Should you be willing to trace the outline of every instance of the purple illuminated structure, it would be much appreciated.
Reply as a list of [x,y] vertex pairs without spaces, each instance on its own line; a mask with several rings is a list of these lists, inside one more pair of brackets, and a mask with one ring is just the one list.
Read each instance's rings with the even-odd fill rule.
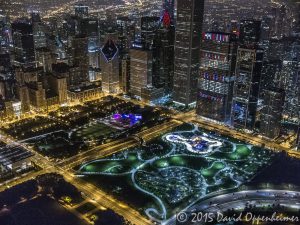
[[130,127],[134,126],[134,125],[142,120],[142,116],[141,115],[133,114],[120,114],[118,113],[113,115],[113,118],[116,122],[124,124],[129,124]]

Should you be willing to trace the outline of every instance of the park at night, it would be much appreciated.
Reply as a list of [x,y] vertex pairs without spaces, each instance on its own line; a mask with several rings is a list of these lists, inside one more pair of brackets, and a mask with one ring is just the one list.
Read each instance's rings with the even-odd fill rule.
[[300,221],[300,0],[92,0],[3,0],[0,5],[0,225],[298,225]]
[[[105,158],[96,160],[86,163],[79,167],[76,174],[86,181],[94,183],[100,187],[113,192],[116,197],[122,200],[134,205],[150,218],[156,220],[167,220],[179,209],[183,209],[196,203],[207,195],[215,192],[235,189],[247,182],[265,167],[272,163],[274,157],[274,153],[218,134],[205,131],[192,124],[184,124],[143,146],[132,148]],[[144,198],[151,200],[150,202],[143,201]]]

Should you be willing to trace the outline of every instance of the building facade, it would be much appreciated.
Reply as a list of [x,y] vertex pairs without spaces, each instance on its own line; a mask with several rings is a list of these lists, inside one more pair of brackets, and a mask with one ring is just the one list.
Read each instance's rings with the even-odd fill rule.
[[121,92],[126,93],[126,94],[130,92],[130,59],[129,55],[124,55],[126,56],[123,56],[120,62],[120,88]]
[[277,137],[280,135],[282,114],[284,101],[284,90],[280,89],[273,88],[271,89],[265,89],[264,91],[263,108],[260,113],[260,133],[265,136],[272,139]]
[[118,50],[117,46],[113,40],[111,39],[107,39],[106,43],[104,45],[101,50],[101,58],[100,56],[101,61],[100,61],[102,73],[102,91],[105,93],[119,93],[120,89],[119,80],[119,65]]
[[17,21],[12,24],[12,36],[14,48],[13,50],[14,56],[13,60],[13,64],[17,66],[23,65],[24,66],[34,66],[35,62],[34,40],[33,35],[33,29],[32,24],[26,21]]
[[260,41],[261,27],[261,21],[255,20],[242,20],[240,26],[240,44],[246,46],[252,46]]
[[58,96],[58,102],[59,104],[63,104],[67,102],[67,79],[65,76],[61,76],[57,74],[51,74],[49,77],[49,86],[52,91],[53,91],[56,96]]
[[155,35],[155,33],[159,26],[159,17],[150,17],[146,16],[148,17],[142,17],[141,20],[141,42],[144,48],[149,49],[152,47],[153,42]]
[[153,56],[154,60],[153,71],[153,86],[157,88],[164,88],[164,93],[168,94],[172,92],[173,88],[174,70],[174,38],[175,28],[171,25],[170,20],[170,16],[166,11],[162,18],[162,22],[161,27],[157,31],[156,36],[154,41]]
[[234,78],[236,62],[237,40],[236,36],[228,33],[212,32],[203,33],[201,50],[200,55],[200,73],[197,103],[197,114],[201,116],[222,122],[225,122],[230,119]]
[[233,97],[231,117],[231,121],[232,125],[236,128],[252,130],[254,127],[256,118],[256,114],[259,92],[261,75],[263,55],[263,51],[261,49],[253,48],[245,48],[239,47],[237,53],[237,62],[236,66],[235,79],[233,91]]
[[142,96],[142,88],[145,88],[148,84],[152,84],[152,52],[141,48],[137,48],[135,49],[131,49],[130,52],[130,93],[135,96],[140,97]]
[[284,60],[283,63],[282,74],[281,74],[283,86],[285,90],[286,94],[286,97],[284,107],[284,114],[286,119],[291,121],[295,121],[298,120],[298,116],[300,100],[300,91],[299,87],[300,83],[300,62],[296,59],[292,59],[294,60]]
[[175,50],[174,73],[174,80],[173,99],[175,103],[186,105],[196,102],[197,90],[197,82],[199,71],[199,60],[201,37],[203,19],[204,9],[204,0],[177,0],[177,15],[175,37]]
[[72,55],[73,65],[74,67],[78,67],[80,71],[80,75],[74,84],[75,85],[81,85],[87,81],[88,81],[89,58],[88,55],[88,38],[85,36],[77,36],[73,38],[72,43]]

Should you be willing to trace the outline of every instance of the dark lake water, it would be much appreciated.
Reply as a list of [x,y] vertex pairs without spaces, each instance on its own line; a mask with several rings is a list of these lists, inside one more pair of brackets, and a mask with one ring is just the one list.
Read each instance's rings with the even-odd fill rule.
[[0,213],[0,224],[3,225],[85,225],[85,223],[81,222],[77,217],[69,212],[60,205],[57,202],[46,196],[42,197],[39,197],[35,199],[27,201],[23,203],[17,204],[8,210],[10,211],[3,210]]
[[287,184],[291,184],[300,187],[300,160],[288,157],[283,154],[279,154],[272,164],[264,169],[252,180],[251,184],[262,183],[271,183],[276,185]]

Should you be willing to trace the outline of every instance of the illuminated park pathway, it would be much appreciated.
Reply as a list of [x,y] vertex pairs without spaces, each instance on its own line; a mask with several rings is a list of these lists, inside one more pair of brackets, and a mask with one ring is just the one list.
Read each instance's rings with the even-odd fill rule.
[[[143,159],[143,149],[128,150],[108,158],[94,160],[84,164],[78,169],[77,174],[81,176],[95,175],[110,176],[130,176],[132,183],[137,190],[155,199],[160,208],[150,207],[145,209],[145,213],[152,221],[163,222],[167,221],[170,217],[165,201],[166,197],[171,204],[176,204],[187,197],[190,198],[184,208],[192,206],[201,199],[208,194],[208,188],[220,186],[219,190],[223,190],[227,188],[222,186],[224,177],[228,178],[233,185],[229,188],[236,188],[255,175],[255,172],[235,165],[235,162],[244,162],[246,158],[240,158],[238,154],[238,148],[244,149],[250,154],[252,146],[241,143],[235,143],[224,137],[203,132],[196,125],[192,125],[191,129],[183,131],[175,131],[164,135],[160,138],[171,146],[169,150],[160,156],[155,155],[149,159]],[[208,165],[201,169],[190,168],[188,164],[181,163],[180,159],[184,157],[191,158],[200,162],[206,160]],[[257,167],[262,166],[265,161],[253,160],[250,163]],[[145,169],[156,165],[157,173],[150,172]],[[225,154],[232,158],[211,156],[216,153]],[[97,169],[97,164],[108,164],[101,170]],[[222,148],[226,146],[230,146],[231,150],[224,153]],[[170,159],[178,160],[178,164],[175,165],[169,162]],[[174,193],[168,196],[167,194],[169,190],[173,190],[176,185]],[[131,157],[133,157],[132,161],[135,162],[126,167]],[[156,149],[161,146],[152,144]],[[131,156],[134,151],[135,156]]]

